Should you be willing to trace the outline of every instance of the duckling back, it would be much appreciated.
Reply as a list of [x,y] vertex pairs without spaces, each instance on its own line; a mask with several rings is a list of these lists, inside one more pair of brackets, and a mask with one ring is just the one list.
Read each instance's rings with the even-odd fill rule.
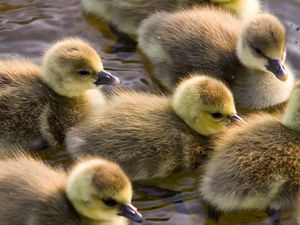
[[[228,71],[234,71],[239,68],[239,62],[235,55],[235,50],[241,21],[234,17],[228,12],[210,7],[199,8],[195,7],[193,8],[172,13],[160,12],[144,20],[139,29],[139,46],[148,57],[154,66],[154,75],[167,90],[171,90],[182,76],[194,71],[202,72],[226,80]],[[228,68],[227,71],[221,69],[223,66],[216,66],[222,63]]]

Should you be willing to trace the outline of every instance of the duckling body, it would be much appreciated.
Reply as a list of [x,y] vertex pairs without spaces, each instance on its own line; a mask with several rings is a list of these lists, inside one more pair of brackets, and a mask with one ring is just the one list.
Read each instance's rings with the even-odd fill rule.
[[[47,146],[52,146],[63,143],[66,129],[72,126],[81,120],[87,112],[94,106],[98,107],[105,104],[105,99],[101,92],[93,88],[93,81],[87,77],[83,79],[82,83],[83,89],[77,88],[72,76],[78,76],[80,81],[79,75],[66,71],[64,76],[59,75],[63,69],[63,64],[59,69],[51,61],[46,76],[44,70],[29,61],[23,60],[9,59],[0,62],[0,146],[4,147],[12,144],[16,144],[27,149],[33,150],[40,149]],[[70,42],[70,46],[80,43],[77,48],[89,46],[77,39],[64,40],[66,46]],[[67,62],[68,54],[64,55],[66,67],[81,67],[80,63],[75,61]],[[92,104],[92,100],[99,98],[99,105]],[[94,57],[99,57],[96,53],[89,49],[85,52],[92,52]],[[88,67],[89,62],[87,62],[84,68]],[[49,61],[53,60],[51,55]],[[89,89],[90,87],[91,91],[84,91]],[[62,85],[59,83],[66,83]],[[80,52],[79,55],[84,53]],[[50,76],[51,78],[45,78]]]
[[[177,82],[189,72],[194,71],[206,73],[227,83],[233,93],[238,110],[247,110],[252,111],[266,109],[282,104],[288,99],[294,84],[294,77],[289,68],[285,65],[286,72],[280,63],[284,63],[285,33],[284,28],[276,18],[268,14],[259,14],[247,22],[243,22],[224,10],[210,7],[194,7],[194,8],[171,13],[162,12],[151,16],[142,23],[139,29],[139,48],[147,55],[154,67],[153,76],[167,91],[172,91]],[[273,66],[273,61],[267,58],[278,58],[277,64]],[[268,55],[266,59],[263,55]],[[277,71],[273,72],[275,67]],[[272,64],[272,68],[268,64]]]
[[82,0],[82,3],[86,11],[91,12],[103,18],[117,27],[121,31],[128,34],[135,36],[137,32],[138,27],[141,21],[145,19],[152,14],[158,11],[174,11],[174,10],[194,5],[199,5],[210,4],[223,7],[233,12],[242,18],[247,18],[257,13],[260,9],[260,5],[258,0],[235,0],[230,1],[216,0],[185,0],[177,1],[169,0],[165,1],[153,0],[148,1],[142,0],[126,0],[121,2],[113,0]]
[[[1,207],[0,214],[0,223],[4,225],[38,225],[42,224],[49,225],[65,224],[72,225],[102,225],[116,224],[118,225],[127,224],[126,219],[116,215],[115,211],[118,211],[117,207],[105,207],[101,201],[101,197],[106,191],[113,190],[113,193],[120,194],[116,184],[113,186],[114,181],[107,179],[106,172],[101,171],[98,167],[103,167],[103,164],[107,163],[107,169],[111,169],[111,176],[119,176],[119,185],[122,189],[124,184],[128,185],[128,198],[131,202],[131,187],[128,179],[118,166],[100,159],[90,159],[82,162],[76,166],[77,170],[80,167],[85,169],[83,176],[87,178],[92,176],[94,180],[85,179],[86,188],[83,190],[79,185],[79,189],[82,190],[81,195],[77,197],[82,199],[82,209],[86,209],[85,204],[89,205],[86,198],[98,193],[100,198],[96,200],[100,202],[95,210],[98,214],[100,218],[95,218],[91,215],[85,214],[77,208],[79,205],[74,198],[72,198],[68,191],[69,186],[78,188],[72,182],[71,175],[73,175],[72,170],[69,177],[62,169],[53,169],[46,165],[42,162],[26,156],[18,156],[11,159],[2,159],[0,162],[0,192]],[[91,213],[94,201],[90,200]],[[81,179],[80,175],[76,174],[76,178]],[[100,181],[108,186],[101,186]],[[93,189],[94,193],[88,193],[92,190],[89,187]],[[89,170],[87,162],[91,164]]]
[[119,162],[133,180],[137,180],[158,177],[163,177],[170,174],[177,169],[179,170],[196,168],[202,159],[206,158],[208,145],[208,138],[200,135],[189,128],[173,111],[169,103],[169,99],[165,97],[151,96],[144,94],[133,94],[131,95],[120,95],[121,101],[113,106],[102,112],[105,116],[95,115],[90,117],[85,121],[81,123],[67,134],[67,148],[72,155],[77,158],[86,155],[103,155]]
[[[83,155],[101,155],[109,158],[121,164],[132,180],[138,180],[149,179],[157,177],[164,177],[175,171],[186,170],[190,170],[197,167],[207,155],[209,151],[209,136],[220,131],[226,123],[225,118],[217,119],[220,122],[215,121],[208,112],[215,111],[232,116],[236,114],[233,101],[231,94],[221,82],[203,76],[189,79],[179,85],[175,95],[171,98],[139,93],[121,93],[113,98],[111,103],[105,110],[93,115],[89,115],[85,120],[70,130],[67,134],[66,143],[67,149],[72,156],[77,158]],[[203,97],[210,99],[207,106],[203,103]],[[203,112],[203,108],[207,108],[207,112]],[[205,83],[208,90],[204,90]],[[218,99],[218,103],[212,99]]]
[[300,109],[299,101],[300,97],[300,83],[290,98],[284,117],[265,114],[253,116],[246,124],[226,130],[226,134],[222,135],[220,139],[216,142],[215,152],[204,168],[205,173],[200,185],[200,193],[203,198],[218,209],[224,211],[255,209],[265,209],[269,208],[277,210],[295,205],[300,185],[300,123],[299,121]]

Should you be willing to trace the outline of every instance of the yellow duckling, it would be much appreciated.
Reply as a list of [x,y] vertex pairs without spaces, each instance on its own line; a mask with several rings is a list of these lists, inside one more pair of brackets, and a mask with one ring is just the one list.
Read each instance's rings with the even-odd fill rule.
[[238,111],[252,111],[276,108],[282,109],[291,93],[294,83],[294,76],[284,63],[286,54],[285,37],[285,28],[277,18],[267,13],[258,14],[249,20],[243,22],[224,10],[210,7],[195,7],[191,9],[182,10],[172,13],[161,12],[153,15],[144,21],[139,30],[139,46],[149,58],[154,67],[154,78],[167,90],[171,91],[176,83],[189,72],[195,72],[206,73],[227,83],[233,93]]
[[100,85],[104,84],[115,85],[119,83],[119,80],[104,70],[100,57],[94,49],[86,42],[77,38],[66,38],[54,44],[45,54],[41,68],[31,62],[25,60],[9,59],[0,62],[0,146],[4,147],[11,144],[15,144],[31,150],[40,149],[45,147],[63,143],[66,129],[80,121],[91,106],[97,104],[102,105],[106,102],[101,92],[95,89],[96,85]]
[[200,184],[200,191],[202,198],[219,210],[224,211],[256,209],[260,210],[269,208],[275,210],[289,207],[295,204],[296,199],[300,184],[300,81],[296,86],[292,94],[282,119],[278,116],[273,116],[266,114],[256,115],[246,124],[228,129],[226,131],[216,143],[215,151],[204,168],[205,173]]
[[136,36],[138,27],[142,21],[152,14],[158,11],[174,11],[181,8],[192,7],[190,6],[197,5],[209,4],[211,5],[220,6],[236,14],[240,17],[244,19],[254,15],[255,14],[260,11],[260,4],[259,0],[179,0],[181,1],[167,0],[162,1],[160,0],[124,0],[120,1],[98,0],[82,0],[82,3],[85,10],[105,19],[107,21],[114,25],[118,30],[133,36]]
[[231,120],[242,119],[237,116],[232,95],[222,82],[205,76],[194,76],[181,82],[172,97],[160,96],[142,93],[130,92],[119,93],[102,112],[87,116],[85,120],[67,132],[66,143],[67,150],[73,157],[78,158],[84,155],[101,155],[109,158],[121,164],[132,180],[139,180],[150,179],[158,177],[164,177],[178,170],[190,170],[198,166],[207,155],[209,151],[209,136],[216,134],[222,130]]
[[52,225],[64,224],[73,225],[124,225],[128,224],[125,217],[137,222],[142,222],[142,216],[131,203],[132,195],[132,188],[128,178],[118,165],[100,158],[82,160],[71,169],[68,177],[62,169],[53,169],[38,160],[20,154],[14,158],[4,159],[0,159],[0,198],[1,202],[0,219],[0,224],[11,225],[39,225],[43,224]]

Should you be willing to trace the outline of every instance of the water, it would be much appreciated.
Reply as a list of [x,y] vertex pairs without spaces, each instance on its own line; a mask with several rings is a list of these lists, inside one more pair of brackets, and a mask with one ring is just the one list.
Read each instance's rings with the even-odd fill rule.
[[[149,67],[139,52],[129,48],[121,48],[116,38],[110,31],[106,23],[90,15],[85,15],[80,4],[79,0],[24,0],[0,0],[0,57],[15,56],[28,58],[39,63],[44,50],[50,46],[53,41],[65,36],[79,36],[90,41],[101,55],[105,68],[121,78],[123,87],[150,92],[158,91],[149,78],[145,69]],[[207,207],[197,198],[196,187],[198,174],[195,172],[190,174],[177,174],[166,179],[135,185],[135,194],[134,201],[144,215],[145,219],[144,225],[187,225],[214,224],[212,220],[207,220]],[[299,0],[271,0],[262,2],[266,8],[280,17],[286,25],[288,33],[287,40],[288,58],[295,70],[296,75],[300,75],[300,4]],[[219,224],[231,225],[235,224],[246,225],[269,225],[269,219],[264,212],[246,212],[244,213],[230,214],[221,216]],[[63,149],[60,148],[43,152],[42,157],[52,164],[66,165],[70,162]],[[287,211],[282,215],[282,225],[291,225],[295,223],[291,216],[291,212]]]

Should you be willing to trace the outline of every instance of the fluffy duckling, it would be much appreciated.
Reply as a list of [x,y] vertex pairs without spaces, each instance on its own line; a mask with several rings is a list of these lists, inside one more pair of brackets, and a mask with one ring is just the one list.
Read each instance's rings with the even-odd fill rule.
[[130,92],[121,93],[113,98],[111,104],[100,113],[90,115],[82,122],[67,132],[66,143],[67,149],[73,157],[80,157],[87,154],[107,157],[121,164],[132,180],[150,179],[158,177],[165,177],[176,170],[189,170],[198,166],[201,160],[205,158],[209,150],[209,136],[217,133],[232,120],[240,119],[236,114],[233,97],[231,93],[222,82],[205,76],[194,76],[189,79],[184,80],[177,88],[172,98],[161,96]]
[[90,12],[103,18],[112,24],[117,27],[117,29],[132,36],[136,36],[138,27],[141,21],[145,19],[152,14],[158,11],[173,11],[177,9],[194,5],[198,5],[209,4],[223,7],[238,15],[238,16],[242,18],[246,18],[252,16],[260,10],[260,5],[259,0],[179,0],[181,1],[167,0],[162,1],[160,0],[125,0],[121,1],[101,0],[82,0],[82,3],[86,11]]
[[277,18],[267,13],[261,13],[246,22],[242,22],[224,10],[210,7],[193,8],[172,13],[163,12],[155,14],[144,21],[139,30],[139,46],[149,58],[154,67],[154,78],[165,88],[170,91],[179,80],[187,73],[196,71],[206,73],[227,82],[234,96],[236,104],[238,110],[261,110],[283,105],[290,95],[294,84],[294,76],[284,63],[286,54],[285,39],[285,29]]
[[83,160],[76,165],[72,169],[69,176],[61,169],[53,169],[47,166],[42,162],[24,155],[20,155],[15,158],[0,160],[0,198],[1,202],[0,219],[0,224],[11,225],[39,225],[43,224],[52,225],[64,224],[73,225],[123,225],[127,224],[126,217],[137,222],[141,222],[142,216],[131,203],[132,195],[132,188],[128,178],[118,165],[100,158]]
[[83,118],[87,110],[93,105],[103,105],[105,101],[104,96],[94,87],[104,84],[115,85],[119,83],[119,80],[104,70],[100,57],[94,49],[86,42],[77,38],[66,38],[54,44],[45,54],[41,68],[27,60],[8,59],[0,62],[0,146],[4,147],[11,144],[16,144],[27,149],[35,150],[40,149],[49,145],[52,146],[63,143],[66,129],[72,126]]
[[205,173],[200,184],[200,192],[203,198],[209,203],[222,211],[257,209],[269,209],[277,210],[288,207],[295,204],[300,185],[300,83],[298,83],[292,94],[284,114],[282,118],[264,114],[253,116],[252,120],[248,120],[246,124],[228,129],[226,131],[216,143],[215,151],[204,168]]

